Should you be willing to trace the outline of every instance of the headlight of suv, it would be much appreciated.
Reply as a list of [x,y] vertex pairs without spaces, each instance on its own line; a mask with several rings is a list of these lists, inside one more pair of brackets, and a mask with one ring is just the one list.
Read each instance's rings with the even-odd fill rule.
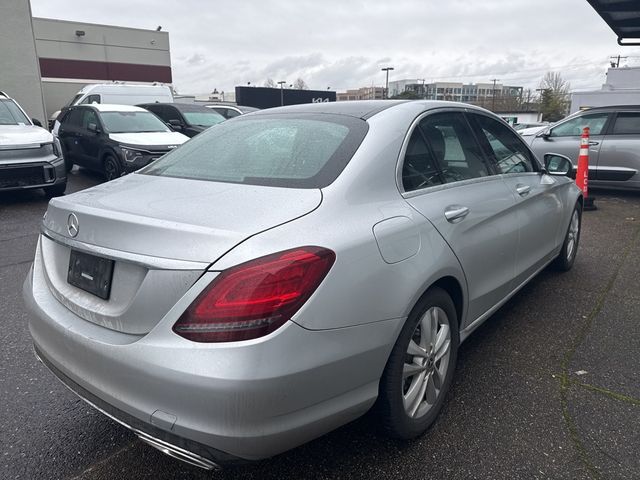
[[121,146],[121,150],[123,154],[125,161],[129,162],[133,162],[137,160],[143,156],[143,154],[141,151]]
[[58,138],[54,138],[54,141],[50,143],[41,144],[41,148],[44,154],[49,155],[53,155],[57,157],[61,157],[62,156],[61,151],[61,149]]

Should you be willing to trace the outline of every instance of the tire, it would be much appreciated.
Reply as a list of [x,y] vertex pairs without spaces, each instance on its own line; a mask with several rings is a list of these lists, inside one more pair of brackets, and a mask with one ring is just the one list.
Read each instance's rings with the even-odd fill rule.
[[[441,288],[432,288],[426,292],[411,312],[392,350],[380,382],[378,408],[384,430],[390,436],[405,440],[414,438],[424,433],[432,424],[440,412],[454,375],[459,340],[458,321],[455,306],[449,295]],[[439,351],[430,347],[431,339],[422,338],[423,325],[433,326],[435,318],[438,326],[436,340],[440,334],[445,339]],[[405,377],[403,373],[405,369],[412,374]],[[444,325],[448,327],[448,332],[444,332]],[[439,360],[436,356],[442,353]],[[448,340],[448,350],[445,348]]]
[[123,172],[122,166],[118,158],[111,154],[107,154],[104,158],[103,163],[103,171],[106,182],[107,181],[113,180],[122,176]]
[[45,195],[50,198],[55,197],[61,196],[63,195],[65,191],[67,186],[67,182],[66,181],[63,183],[57,184],[53,186],[47,187],[44,188]]
[[67,157],[69,156],[64,156],[65,168],[67,173],[71,171],[73,169],[74,163]]
[[564,241],[560,253],[553,263],[553,268],[559,271],[569,271],[573,266],[577,253],[579,242],[581,229],[582,205],[578,202],[574,208]]

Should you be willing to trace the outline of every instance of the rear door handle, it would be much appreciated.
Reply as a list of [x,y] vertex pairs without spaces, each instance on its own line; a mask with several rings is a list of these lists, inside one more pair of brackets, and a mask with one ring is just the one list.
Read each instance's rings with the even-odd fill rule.
[[451,223],[456,223],[461,220],[468,215],[470,211],[468,207],[466,207],[459,205],[452,205],[445,208],[444,214],[447,221]]
[[588,144],[590,146],[595,146],[599,145],[600,142],[596,141],[589,141]]
[[522,184],[518,184],[517,186],[516,184],[516,190],[519,195],[524,197],[525,196],[529,194],[531,189],[531,186]]

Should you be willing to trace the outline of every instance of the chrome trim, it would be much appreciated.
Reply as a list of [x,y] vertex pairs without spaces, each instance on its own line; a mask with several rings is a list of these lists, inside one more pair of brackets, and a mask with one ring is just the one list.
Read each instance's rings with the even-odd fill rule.
[[409,192],[401,192],[402,198],[408,199],[425,194],[443,190],[478,183],[497,181],[502,181],[501,175],[490,175],[485,177],[480,177],[474,178],[427,187]]
[[82,242],[67,237],[47,229],[41,224],[41,234],[45,237],[57,243],[79,251],[119,261],[135,264],[149,269],[168,270],[196,270],[203,271],[207,269],[210,263],[182,260],[160,257],[155,257],[112,249]]
[[189,464],[208,470],[222,470],[221,466],[210,460],[187,450],[164,441],[131,426],[125,422],[109,413],[86,398],[75,390],[58,376],[40,356],[34,345],[34,354],[37,360],[41,362],[65,387],[86,403],[107,417],[136,434],[140,440],[168,455]]
[[557,256],[557,254],[545,263],[511,292],[499,302],[492,307],[466,327],[460,331],[460,343],[467,339],[471,333],[481,325],[487,319],[493,314],[509,300],[532,279],[548,266]]

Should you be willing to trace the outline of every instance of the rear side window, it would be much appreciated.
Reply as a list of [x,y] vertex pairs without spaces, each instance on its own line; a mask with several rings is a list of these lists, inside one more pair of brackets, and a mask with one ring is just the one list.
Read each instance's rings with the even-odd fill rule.
[[407,145],[402,172],[402,177],[403,189],[407,192],[431,186],[438,185],[443,183],[440,170],[433,153],[428,146],[420,128],[416,128],[412,134]]
[[640,135],[640,112],[622,112],[617,114],[617,117],[614,124],[612,134],[617,135],[629,134],[633,134]]
[[365,120],[339,115],[298,114],[294,116],[281,114],[242,117],[230,122],[224,122],[212,127],[179,148],[169,153],[140,172],[145,174],[245,184],[303,188],[321,188],[328,185],[342,172],[362,141],[368,128]]
[[576,136],[580,136],[584,127],[590,127],[590,135],[598,135],[602,134],[605,125],[608,118],[609,113],[596,113],[598,114],[581,115],[565,122],[551,129],[550,133],[550,137]]
[[493,119],[486,116],[473,114],[471,118],[476,122],[481,133],[480,141],[483,143],[488,154],[493,160],[497,167],[497,171],[502,174],[514,173],[531,172],[535,171],[534,162],[530,153],[516,133],[512,131],[505,125]]

